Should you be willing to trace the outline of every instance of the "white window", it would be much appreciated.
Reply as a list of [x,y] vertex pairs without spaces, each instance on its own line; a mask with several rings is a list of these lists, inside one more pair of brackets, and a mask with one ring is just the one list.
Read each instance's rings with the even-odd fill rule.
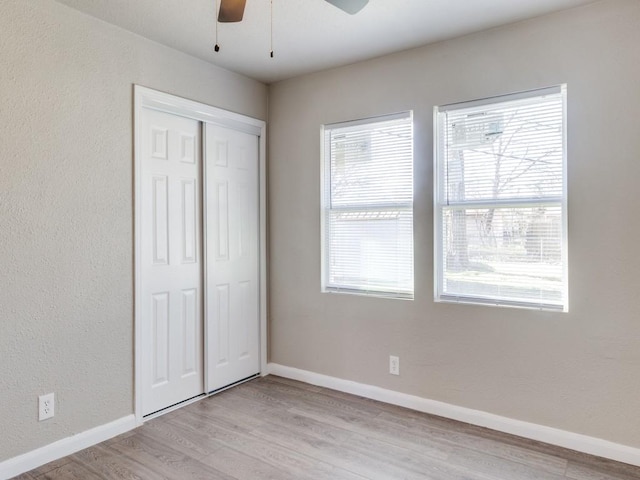
[[546,89],[435,108],[435,134],[436,144],[435,167],[435,300],[568,311],[567,290],[566,130],[566,85]]
[[322,290],[326,292],[338,292],[406,298],[413,298],[413,139],[412,112],[398,114],[336,124],[324,125],[323,130],[323,184],[322,213],[323,229]]

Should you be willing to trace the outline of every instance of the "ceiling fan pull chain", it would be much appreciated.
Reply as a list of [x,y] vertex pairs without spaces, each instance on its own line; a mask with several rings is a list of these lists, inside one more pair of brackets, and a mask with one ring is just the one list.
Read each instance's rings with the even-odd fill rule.
[[218,25],[219,21],[218,16],[218,9],[219,11],[218,4],[218,0],[216,0],[215,5],[215,43],[214,50],[215,52],[219,52],[220,48],[218,42]]
[[270,57],[272,58],[274,57],[273,44],[273,0],[270,0],[270,15],[271,19],[270,32]]

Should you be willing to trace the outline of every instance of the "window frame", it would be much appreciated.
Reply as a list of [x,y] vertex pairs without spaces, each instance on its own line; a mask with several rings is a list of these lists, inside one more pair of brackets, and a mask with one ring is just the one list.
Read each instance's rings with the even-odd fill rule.
[[[363,211],[378,212],[386,210],[390,211],[411,212],[412,235],[411,256],[412,260],[411,273],[415,281],[415,235],[413,230],[414,218],[414,199],[415,195],[414,186],[414,145],[413,110],[380,115],[355,120],[325,124],[321,125],[320,134],[321,153],[320,157],[321,177],[320,205],[321,229],[321,293],[337,293],[406,300],[413,300],[415,293],[415,284],[412,280],[411,290],[402,290],[397,288],[385,290],[381,289],[372,289],[364,287],[360,289],[329,282],[331,257],[330,253],[329,236],[327,232],[330,213],[336,211],[348,212],[353,211]],[[402,119],[407,119],[411,125],[411,138],[410,142],[412,175],[411,184],[411,202],[362,205],[334,207],[331,204],[331,141],[327,131],[341,128],[356,127],[362,125],[373,124]]]
[[[438,303],[451,303],[532,309],[567,313],[569,308],[568,285],[568,209],[567,180],[567,84],[555,86],[445,105],[434,107],[434,135],[433,182],[434,194],[433,198],[434,224],[434,301]],[[520,207],[550,205],[558,205],[561,210],[560,222],[562,231],[560,251],[562,264],[562,275],[561,304],[502,299],[495,297],[485,297],[470,295],[453,295],[444,292],[444,272],[443,235],[444,209],[446,201],[446,187],[445,182],[446,160],[445,136],[442,132],[445,125],[445,112],[472,108],[481,106],[560,94],[562,101],[562,194],[560,198],[535,199],[531,197],[521,200],[507,199],[458,201],[455,206],[462,208],[503,207],[516,206]],[[452,206],[450,201],[447,206]]]

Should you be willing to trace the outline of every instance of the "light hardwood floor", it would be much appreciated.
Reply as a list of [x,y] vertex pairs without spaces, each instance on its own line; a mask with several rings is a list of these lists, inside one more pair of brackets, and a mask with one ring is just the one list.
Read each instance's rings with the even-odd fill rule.
[[358,397],[273,376],[252,381],[147,422],[140,428],[17,477],[22,480],[45,479],[125,479],[324,480],[403,479],[466,480],[640,480],[640,468],[614,462],[528,440]]

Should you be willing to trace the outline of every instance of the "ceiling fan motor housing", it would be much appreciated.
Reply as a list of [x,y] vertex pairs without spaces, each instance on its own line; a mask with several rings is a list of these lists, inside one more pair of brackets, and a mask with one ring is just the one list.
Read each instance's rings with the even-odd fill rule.
[[[238,22],[242,21],[246,4],[246,0],[221,0],[220,7],[218,14],[218,21],[223,23]],[[357,13],[365,7],[369,0],[324,0],[347,13],[352,15]]]

